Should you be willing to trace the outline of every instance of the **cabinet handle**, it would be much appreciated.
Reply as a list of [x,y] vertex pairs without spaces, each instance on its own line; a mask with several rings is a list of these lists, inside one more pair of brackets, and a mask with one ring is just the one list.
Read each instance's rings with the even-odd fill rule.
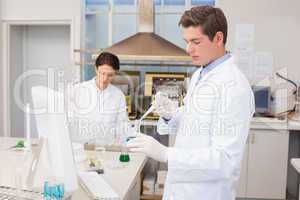
[[251,144],[254,144],[255,142],[255,134],[253,134],[252,133]]

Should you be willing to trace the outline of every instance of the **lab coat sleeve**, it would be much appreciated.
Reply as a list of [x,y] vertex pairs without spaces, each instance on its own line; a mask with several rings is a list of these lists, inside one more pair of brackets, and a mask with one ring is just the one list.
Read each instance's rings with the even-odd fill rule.
[[[210,145],[206,147],[196,148],[191,149],[182,147],[180,148],[172,147],[168,148],[168,168],[169,172],[168,179],[172,182],[176,183],[183,182],[183,183],[190,182],[213,181],[231,178],[235,175],[239,175],[241,162],[248,134],[250,123],[254,110],[254,101],[252,92],[246,92],[237,96],[234,94],[230,96],[228,108],[229,112],[225,114],[218,114],[213,117],[212,122],[213,125],[211,129],[212,136],[210,141]],[[206,133],[198,133],[202,135]]]
[[125,97],[123,94],[120,99],[119,107],[118,112],[117,121],[119,122],[124,121],[128,121],[128,115],[126,109],[126,102]]
[[161,135],[176,134],[179,125],[180,119],[181,117],[183,112],[184,106],[180,106],[175,113],[169,121],[164,120],[162,117],[159,118],[157,126],[157,132]]

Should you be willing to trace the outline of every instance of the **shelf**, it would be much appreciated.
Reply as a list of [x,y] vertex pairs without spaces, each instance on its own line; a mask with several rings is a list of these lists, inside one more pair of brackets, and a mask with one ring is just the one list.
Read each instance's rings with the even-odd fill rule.
[[[141,124],[139,125],[146,126],[157,126],[158,120],[142,120]],[[130,122],[133,126],[137,120],[136,119],[134,120],[130,120]]]
[[140,199],[143,200],[162,200],[162,196],[160,195],[141,195]]

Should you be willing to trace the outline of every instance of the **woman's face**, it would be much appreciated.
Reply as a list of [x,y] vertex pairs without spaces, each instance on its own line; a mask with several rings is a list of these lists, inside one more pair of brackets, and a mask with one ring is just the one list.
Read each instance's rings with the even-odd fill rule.
[[96,68],[96,78],[97,86],[102,90],[106,88],[112,81],[115,76],[116,72],[113,68],[112,66],[105,64],[103,65],[97,67],[99,68]]

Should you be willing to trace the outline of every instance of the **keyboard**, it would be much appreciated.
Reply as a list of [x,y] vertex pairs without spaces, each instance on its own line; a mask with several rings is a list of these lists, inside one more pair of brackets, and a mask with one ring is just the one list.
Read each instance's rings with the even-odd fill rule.
[[109,199],[120,200],[120,197],[105,180],[104,181],[103,175],[100,175],[95,172],[79,172],[78,174],[80,181],[80,183],[83,187],[93,199]]

